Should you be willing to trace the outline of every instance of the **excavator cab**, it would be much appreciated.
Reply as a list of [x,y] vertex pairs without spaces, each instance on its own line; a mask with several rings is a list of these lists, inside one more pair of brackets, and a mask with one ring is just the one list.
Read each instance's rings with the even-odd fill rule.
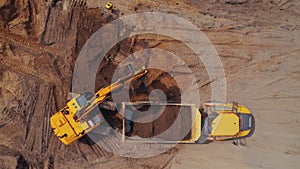
[[93,96],[94,95],[90,92],[86,92],[84,93],[83,93],[79,95],[78,95],[72,99],[67,103],[67,107],[69,108],[71,112],[79,112],[84,107],[88,105]]
[[80,107],[82,107],[87,104],[88,104],[88,100],[90,100],[93,96],[92,94],[92,97],[87,97],[90,95],[83,94],[81,95],[77,98],[76,97],[76,101]]

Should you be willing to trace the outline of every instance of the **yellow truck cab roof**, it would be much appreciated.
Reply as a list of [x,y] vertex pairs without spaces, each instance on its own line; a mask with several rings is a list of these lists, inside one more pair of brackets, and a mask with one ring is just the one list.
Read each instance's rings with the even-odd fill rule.
[[255,127],[255,123],[253,115],[251,113],[248,108],[242,105],[239,105],[231,103],[224,103],[226,104],[218,103],[206,103],[205,105],[207,109],[207,111],[216,113],[215,114],[211,119],[210,122],[211,127],[210,130],[210,137],[211,137],[215,140],[222,140],[235,137],[243,138],[244,137],[249,137],[254,133]]
[[233,113],[223,113],[225,114],[220,114],[213,120],[211,124],[212,126],[212,130],[211,135],[214,136],[233,136],[238,134],[239,130],[239,116]]

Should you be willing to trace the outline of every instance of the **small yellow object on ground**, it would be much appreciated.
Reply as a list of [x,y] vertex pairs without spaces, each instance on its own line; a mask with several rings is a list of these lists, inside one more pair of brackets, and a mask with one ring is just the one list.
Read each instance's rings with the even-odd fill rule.
[[105,8],[109,10],[112,9],[113,5],[111,2],[108,2],[105,6]]

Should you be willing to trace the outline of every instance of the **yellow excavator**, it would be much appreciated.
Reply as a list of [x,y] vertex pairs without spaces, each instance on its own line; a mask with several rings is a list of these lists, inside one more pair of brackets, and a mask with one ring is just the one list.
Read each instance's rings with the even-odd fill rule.
[[133,80],[140,78],[146,74],[149,71],[143,67],[136,72],[130,64],[129,67],[132,72],[126,76],[122,78],[110,85],[99,90],[94,94],[90,93],[86,93],[80,94],[75,97],[69,101],[65,107],[53,115],[52,115],[50,119],[50,123],[53,129],[54,133],[64,144],[68,145],[77,140],[92,130],[100,125],[103,118],[100,114],[96,114],[92,117],[90,117],[91,112],[104,101],[111,93],[120,89],[126,84],[130,83]]

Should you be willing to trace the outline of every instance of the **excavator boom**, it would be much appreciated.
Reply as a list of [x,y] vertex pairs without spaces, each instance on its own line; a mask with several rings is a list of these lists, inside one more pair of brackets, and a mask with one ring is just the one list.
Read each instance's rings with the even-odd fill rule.
[[[104,101],[109,95],[109,94],[118,90],[124,86],[126,84],[130,83],[131,81],[139,78],[146,74],[149,71],[143,67],[141,69],[137,70],[126,76],[121,78],[112,84],[97,91],[94,96],[91,100],[91,103],[88,102],[86,105],[86,108],[83,110],[78,111],[81,112],[80,115],[77,115],[78,120],[80,120],[84,117],[89,113],[89,111],[93,109]],[[85,113],[82,113],[83,112]]]

